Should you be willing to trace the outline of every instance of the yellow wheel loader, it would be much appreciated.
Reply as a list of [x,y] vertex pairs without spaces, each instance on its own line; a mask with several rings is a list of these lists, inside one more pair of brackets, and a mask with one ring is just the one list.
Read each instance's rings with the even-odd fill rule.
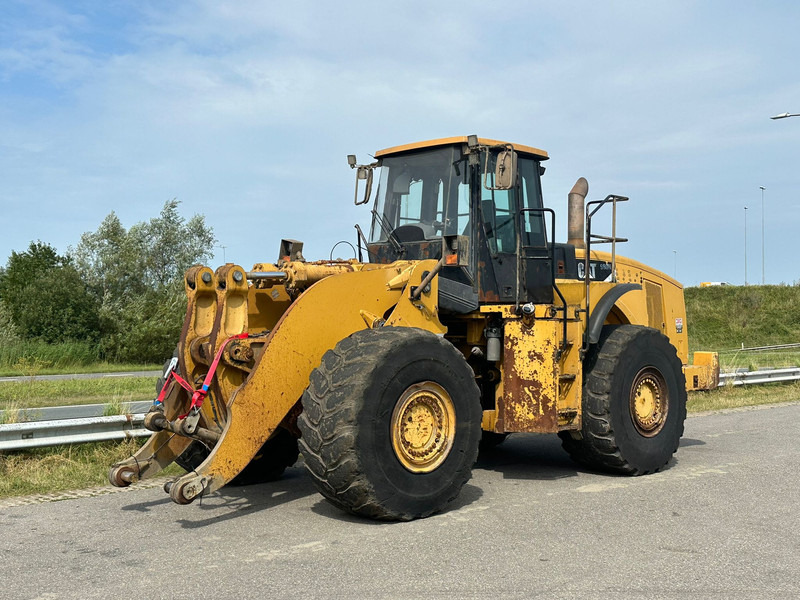
[[[434,514],[455,498],[469,477],[480,447],[500,443],[509,432],[557,433],[571,457],[590,468],[633,475],[655,472],[669,463],[683,432],[688,390],[716,387],[719,366],[715,354],[696,353],[689,365],[683,292],[679,282],[643,264],[617,255],[616,210],[625,197],[612,195],[586,204],[588,185],[581,177],[569,193],[569,241],[554,243],[555,213],[543,205],[540,179],[547,153],[532,147],[467,136],[416,143],[378,151],[372,164],[359,165],[353,155],[347,159],[356,172],[356,204],[372,204],[369,239],[358,226],[358,256],[352,260],[305,261],[301,241],[282,240],[277,262],[256,264],[250,271],[229,263],[215,270],[199,265],[186,272],[187,311],[175,358],[169,365],[145,425],[155,433],[134,456],[111,467],[110,482],[120,487],[153,476],[174,460],[188,471],[164,487],[174,501],[184,505],[229,483],[250,483],[277,478],[300,455],[319,492],[340,509],[376,519],[407,520]],[[592,219],[601,208],[612,213],[610,236],[592,231]]]

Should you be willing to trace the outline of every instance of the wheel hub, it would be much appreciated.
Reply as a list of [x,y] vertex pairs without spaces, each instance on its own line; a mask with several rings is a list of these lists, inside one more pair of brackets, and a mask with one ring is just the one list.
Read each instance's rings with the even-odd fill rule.
[[667,388],[663,377],[656,369],[646,368],[638,373],[631,388],[630,405],[630,411],[634,426],[639,433],[646,437],[652,437],[658,434],[665,424],[669,405]]
[[391,422],[392,442],[394,451],[398,459],[405,468],[414,473],[425,473],[433,471],[446,459],[452,447],[455,435],[455,411],[452,400],[446,390],[436,383],[428,381],[411,385],[401,396],[394,409]]

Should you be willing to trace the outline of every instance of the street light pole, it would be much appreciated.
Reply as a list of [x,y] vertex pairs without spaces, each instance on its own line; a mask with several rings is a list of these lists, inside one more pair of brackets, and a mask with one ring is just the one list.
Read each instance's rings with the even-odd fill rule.
[[763,186],[759,186],[761,191],[761,197],[762,237],[762,285],[765,285],[765,236],[764,213],[764,193],[766,188]]
[[677,250],[673,250],[674,256],[674,269],[673,278],[677,280]]
[[775,120],[787,118],[800,116],[800,113],[790,113],[786,112],[778,115],[772,116],[771,115],[770,119]]
[[746,286],[748,285],[747,278],[747,213],[748,207],[744,205],[744,285]]

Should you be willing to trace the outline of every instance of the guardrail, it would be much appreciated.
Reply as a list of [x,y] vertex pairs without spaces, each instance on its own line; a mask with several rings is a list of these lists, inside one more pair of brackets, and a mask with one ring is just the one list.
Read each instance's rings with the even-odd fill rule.
[[730,349],[720,350],[717,352],[721,354],[726,353],[755,352],[764,352],[785,350],[800,349],[800,343],[790,343],[788,344],[783,344],[767,346],[751,347],[745,347]]
[[719,388],[728,385],[753,385],[794,381],[800,380],[800,367],[790,367],[786,368],[765,369],[754,371],[739,371],[727,373],[721,373],[719,380]]
[[[152,432],[143,427],[144,413],[151,407],[152,402],[137,402],[123,405],[124,414],[112,415],[104,415],[108,405],[99,404],[91,405],[43,408],[14,411],[14,423],[0,424],[0,451],[17,450],[49,446],[102,441],[119,440],[128,438],[149,436]],[[0,423],[8,417],[7,411],[0,411]]]

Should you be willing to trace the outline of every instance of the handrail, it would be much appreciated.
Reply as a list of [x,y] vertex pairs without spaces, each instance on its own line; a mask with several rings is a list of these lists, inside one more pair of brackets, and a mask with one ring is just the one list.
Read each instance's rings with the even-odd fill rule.
[[[562,302],[563,322],[563,328],[562,341],[559,350],[559,356],[567,348],[567,329],[568,323],[567,304],[566,300],[556,282],[555,245],[554,239],[555,233],[555,223],[556,215],[554,210],[550,208],[524,208],[519,210],[520,218],[520,225],[519,234],[521,240],[525,224],[524,213],[538,213],[540,214],[549,213],[551,218],[551,226],[550,230],[554,241],[548,244],[547,235],[547,229],[544,230],[544,248],[546,253],[546,257],[529,257],[535,260],[549,259],[551,267],[552,281],[553,288]],[[518,279],[522,258],[521,253],[518,257]],[[539,246],[527,245],[524,248],[536,248]]]
[[[590,286],[591,281],[590,272],[590,261],[592,241],[597,239],[597,243],[612,243],[611,253],[612,257],[611,270],[612,283],[616,283],[616,242],[628,242],[627,238],[617,238],[616,233],[616,208],[617,202],[629,201],[628,197],[613,195],[609,195],[602,200],[587,202],[585,207],[586,217],[584,269],[585,295],[585,322],[581,352],[582,357],[588,349],[589,343],[588,330],[589,332]],[[612,203],[612,236],[605,236],[592,233],[591,228],[592,217],[604,206],[608,203]],[[596,207],[590,210],[592,206]]]

